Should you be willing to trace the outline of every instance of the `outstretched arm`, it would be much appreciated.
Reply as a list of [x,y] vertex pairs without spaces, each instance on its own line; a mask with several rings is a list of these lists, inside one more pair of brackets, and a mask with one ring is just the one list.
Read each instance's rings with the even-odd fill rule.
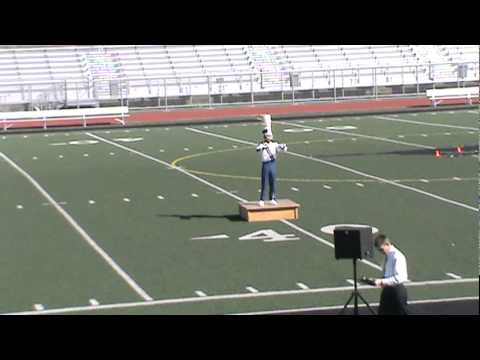
[[285,144],[278,144],[277,146],[277,150],[284,151],[285,153],[288,149],[287,145]]
[[257,153],[258,152],[264,149],[265,147],[264,143],[262,142],[263,143],[259,143],[256,148]]

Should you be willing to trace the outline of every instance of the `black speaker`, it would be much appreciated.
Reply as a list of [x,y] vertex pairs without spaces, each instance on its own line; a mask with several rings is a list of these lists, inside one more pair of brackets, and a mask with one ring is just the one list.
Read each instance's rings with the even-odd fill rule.
[[335,258],[338,259],[356,259],[373,258],[373,244],[372,227],[335,227],[334,232]]

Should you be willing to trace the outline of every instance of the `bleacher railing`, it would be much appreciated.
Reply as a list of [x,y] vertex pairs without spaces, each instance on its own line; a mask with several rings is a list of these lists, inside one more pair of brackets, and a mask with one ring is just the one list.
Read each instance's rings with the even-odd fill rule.
[[[95,96],[95,80],[76,82],[67,80],[27,82],[0,82],[0,111],[71,108],[89,106],[118,106],[162,108],[166,110],[172,108],[267,103],[277,103],[316,101],[333,101],[360,98],[374,98],[425,95],[426,90],[445,87],[458,87],[479,86],[479,62],[463,62],[459,63],[425,64],[421,65],[342,68],[317,68],[288,71],[248,73],[237,73],[167,77],[144,77],[110,80],[102,97]],[[276,80],[265,82],[266,78]],[[106,82],[105,78],[97,81]]]
[[90,124],[106,124],[119,123],[125,126],[126,120],[129,116],[129,108],[124,106],[122,107],[113,107],[91,108],[53,110],[20,111],[8,112],[0,112],[0,124],[2,130],[36,127],[42,127],[46,129],[53,126],[82,126],[85,128]]

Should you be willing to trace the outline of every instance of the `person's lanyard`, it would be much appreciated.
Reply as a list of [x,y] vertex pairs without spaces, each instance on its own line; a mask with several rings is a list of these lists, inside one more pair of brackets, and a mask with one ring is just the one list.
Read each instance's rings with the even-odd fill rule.
[[272,161],[276,159],[275,158],[273,154],[271,152],[268,146],[268,145],[267,143],[266,150],[269,156]]

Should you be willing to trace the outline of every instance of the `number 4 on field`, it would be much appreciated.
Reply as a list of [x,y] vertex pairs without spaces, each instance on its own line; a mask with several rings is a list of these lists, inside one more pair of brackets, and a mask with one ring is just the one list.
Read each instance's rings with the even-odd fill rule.
[[276,242],[280,241],[301,240],[293,234],[280,234],[270,229],[260,230],[243,236],[238,239],[241,240],[262,240],[265,242]]

